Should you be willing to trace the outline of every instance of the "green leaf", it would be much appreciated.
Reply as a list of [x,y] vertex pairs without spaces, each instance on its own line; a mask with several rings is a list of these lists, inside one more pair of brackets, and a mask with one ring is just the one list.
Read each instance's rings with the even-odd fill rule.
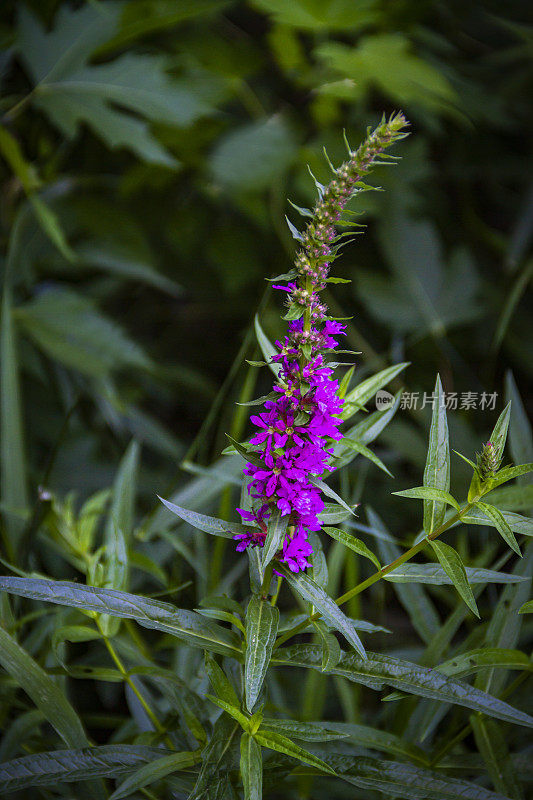
[[507,800],[503,795],[488,790],[476,784],[455,778],[444,776],[437,772],[409,764],[385,760],[372,759],[361,757],[339,757],[335,761],[340,777],[363,790],[380,792],[386,798],[398,797],[407,800]]
[[509,402],[501,413],[491,434],[489,440],[493,446],[495,460],[499,460],[503,457],[507,436],[511,413],[511,402]]
[[[487,714],[489,716],[528,727],[533,727],[533,717],[495,697],[454,678],[448,677],[437,670],[428,668],[390,656],[369,652],[365,661],[353,653],[344,653],[337,667],[329,670],[329,674],[336,675],[379,691],[388,686],[403,692],[454,704]],[[277,650],[273,658],[273,664],[287,666],[309,668],[322,671],[322,655],[320,645],[303,644]]]
[[343,613],[328,594],[322,589],[303,572],[294,574],[280,565],[280,570],[292,588],[306,600],[314,605],[328,623],[343,635],[350,644],[355,648],[362,658],[366,658],[365,650],[351,622]]
[[165,778],[173,773],[193,766],[200,759],[197,753],[184,751],[161,757],[154,758],[148,763],[143,765],[121,783],[108,799],[111,800],[120,800],[123,798],[129,797],[140,789]]
[[531,661],[525,654],[518,650],[501,648],[484,647],[468,651],[440,664],[437,669],[448,676],[463,677],[487,668],[499,668],[523,670],[531,670],[532,666]]
[[265,334],[261,326],[258,315],[256,315],[254,319],[254,327],[258,343],[264,358],[274,375],[278,378],[282,366],[277,362],[271,360],[273,356],[278,354],[277,350]]
[[518,485],[495,489],[487,495],[493,505],[497,505],[499,509],[505,509],[515,511],[525,510],[528,511],[533,507],[533,484],[523,486]]
[[449,492],[430,487],[422,486],[391,493],[395,495],[415,499],[422,499],[425,501],[436,501],[439,503],[451,505],[458,511],[460,507],[458,503]]
[[[20,393],[19,363],[17,351],[16,334],[13,322],[10,290],[6,284],[2,299],[2,314],[0,334],[0,405],[1,435],[0,439],[1,473],[1,499],[4,507],[23,512],[29,508],[22,414],[22,399]],[[13,549],[21,533],[24,522],[4,511],[3,516],[8,541],[12,543]],[[14,557],[15,552],[7,554],[10,559]]]
[[326,524],[333,525],[343,522],[351,517],[353,510],[347,511],[336,503],[325,503],[322,511],[318,516],[319,520]]
[[224,671],[217,663],[209,653],[205,653],[205,668],[212,687],[218,697],[231,705],[238,707],[240,704],[239,699],[232,684],[231,684]]
[[327,629],[326,625],[319,621],[313,620],[313,626],[318,632],[321,639],[323,659],[322,666],[323,671],[327,671],[331,668],[336,666],[340,659],[341,655],[340,645],[336,636]]
[[[512,372],[509,370],[506,375],[505,381],[506,391],[506,399],[512,402],[509,429],[509,443],[512,456],[516,464],[523,464],[533,461],[533,431],[515,382]],[[532,479],[526,479],[523,483],[530,483]]]
[[313,754],[296,745],[287,737],[275,732],[265,731],[261,729],[255,733],[255,740],[262,746],[289,756],[309,765],[323,772],[334,775],[337,773],[330,767],[324,761]]
[[519,614],[532,613],[533,613],[533,600],[530,600],[521,606],[518,612]]
[[[529,544],[524,555],[524,558],[516,562],[513,570],[516,575],[528,578],[526,581],[513,585],[506,586],[503,590],[486,629],[483,644],[486,648],[515,648],[519,640],[523,622],[523,618],[518,613],[520,607],[528,598],[531,584],[530,580],[533,568],[533,546]],[[476,677],[475,687],[486,691],[490,689],[493,694],[498,694],[503,691],[507,683],[507,675],[504,670],[494,671],[485,671]]]
[[487,719],[480,715],[471,715],[470,720],[477,747],[484,760],[495,789],[513,800],[524,800],[524,793],[517,779],[516,772],[512,764],[505,737],[500,726],[493,720]]
[[[395,592],[408,614],[412,624],[418,634],[424,642],[429,643],[441,628],[440,619],[430,598],[421,585],[415,584],[409,584],[393,583]],[[382,538],[377,538],[377,544],[381,558],[384,563],[391,563],[401,556],[402,552],[392,541]],[[369,506],[366,512],[371,526],[381,534],[388,536],[388,531],[382,520]]]
[[346,738],[349,733],[328,729],[326,722],[322,728],[321,723],[315,724],[291,720],[268,718],[264,717],[261,724],[260,731],[266,730],[304,741],[315,742],[319,742],[332,741]]
[[246,618],[245,684],[246,707],[252,712],[260,694],[270,661],[279,623],[279,610],[265,599],[253,594],[247,607]]
[[514,535],[509,525],[506,521],[500,510],[494,506],[484,502],[479,501],[474,504],[488,517],[492,520],[493,524],[509,547],[521,557],[521,551]]
[[31,787],[54,785],[59,783],[81,781],[93,778],[117,778],[129,773],[141,765],[149,765],[165,751],[160,748],[135,745],[104,745],[104,746],[36,753],[11,760],[0,764],[0,791],[8,793]]
[[345,436],[342,441],[343,446],[356,451],[358,454],[362,455],[391,477],[394,477],[390,471],[376,454],[364,445]]
[[125,335],[118,325],[102,315],[91,300],[65,288],[49,288],[27,303],[17,308],[15,314],[17,320],[40,348],[54,359],[89,376],[98,378],[107,377],[114,370],[125,367],[145,370],[151,367],[151,362],[139,346]]
[[209,694],[205,694],[206,698],[216,705],[221,708],[240,724],[241,727],[246,731],[248,731],[250,727],[250,718],[243,714],[238,707],[221,699]]
[[43,231],[67,260],[73,261],[75,256],[66,239],[56,214],[50,208],[37,194],[40,183],[32,167],[25,159],[18,142],[5,127],[0,126],[0,151],[13,170],[22,185],[39,223]]
[[210,739],[202,753],[202,762],[199,774],[193,791],[189,796],[188,800],[199,800],[204,797],[210,786],[214,785],[220,776],[220,772],[226,765],[232,754],[237,733],[240,729],[239,725],[232,719],[225,715],[221,715],[214,724],[213,732]]
[[[129,575],[128,544],[132,538],[134,521],[136,482],[138,469],[139,453],[139,446],[134,440],[128,448],[122,460],[114,482],[111,505],[105,530],[105,558],[104,579],[101,587],[122,590],[128,589]],[[120,619],[104,616],[100,622],[105,636],[112,637],[119,631]]]
[[474,614],[479,617],[476,601],[469,584],[465,568],[459,555],[455,549],[449,545],[437,540],[432,540],[431,545],[440,563],[461,597]]
[[199,530],[218,536],[226,538],[233,538],[234,533],[244,533],[247,529],[243,524],[229,522],[213,517],[207,516],[191,510],[183,508],[160,497],[159,498],[166,508],[181,519]]
[[427,757],[422,749],[393,733],[382,731],[370,726],[344,722],[330,722],[318,723],[341,733],[350,738],[351,742],[364,748],[373,749],[425,764],[427,763]]
[[381,388],[390,382],[408,366],[410,362],[405,362],[387,368],[363,381],[345,396],[343,410],[341,415],[342,419],[347,420],[368,402],[376,393]]
[[[401,391],[395,395],[393,404],[383,410],[376,411],[367,415],[361,422],[353,426],[344,435],[351,440],[367,445],[376,439],[393,418],[397,412],[400,406]],[[334,454],[335,458],[334,463],[337,469],[350,463],[356,456],[356,452],[351,448],[344,448],[342,439],[334,445]]]
[[51,644],[52,650],[60,662],[64,664],[60,651],[61,645],[65,642],[84,642],[97,640],[102,638],[102,634],[94,628],[89,628],[88,626],[76,625],[66,625],[55,629],[51,639]]
[[57,581],[33,578],[0,577],[0,590],[28,598],[131,619],[146,628],[160,630],[185,641],[190,645],[207,649],[221,654],[240,658],[240,649],[238,640],[234,633],[206,619],[194,612],[177,608],[169,604],[132,594],[109,589],[101,589],[65,581]]
[[249,733],[243,733],[241,737],[240,746],[240,771],[244,789],[244,800],[262,800],[263,796],[262,781],[263,776],[261,747]]
[[[453,583],[450,577],[439,564],[433,563],[422,564],[414,563],[407,563],[398,567],[384,577],[384,579],[394,583],[417,583],[439,585],[452,585]],[[517,583],[524,580],[521,576],[480,568],[464,567],[469,584],[504,583]]]
[[140,254],[134,246],[129,247],[123,242],[118,243],[106,242],[106,250],[102,249],[101,242],[97,239],[84,242],[76,248],[77,268],[96,269],[106,273],[153,287],[173,297],[180,297],[184,291],[182,287],[156,270],[150,262],[149,255],[144,253]]
[[332,499],[341,506],[351,515],[356,516],[355,512],[352,509],[336,492],[323,481],[317,478],[312,476],[310,479],[312,484],[318,488],[327,496]]
[[[423,483],[424,487],[444,492],[447,498],[452,498],[449,494],[450,482],[450,460],[448,428],[444,395],[439,375],[437,377],[435,387],[431,427],[429,437],[429,443]],[[441,526],[444,521],[445,511],[445,504],[451,500],[440,497],[428,497],[424,502],[424,519],[423,524],[424,530],[428,535]],[[452,505],[457,508],[457,504],[452,499]]]
[[281,512],[277,511],[271,515],[267,525],[267,533],[261,555],[261,562],[263,572],[281,548],[284,540],[289,518],[288,516],[282,517]]
[[[513,532],[528,536],[533,536],[533,519],[528,517],[523,516],[513,512],[503,511],[502,515]],[[473,507],[467,513],[461,515],[461,522],[465,524],[485,525],[493,525],[494,521],[481,511],[483,510]]]
[[297,150],[297,144],[292,129],[281,114],[277,114],[267,119],[262,119],[233,128],[227,133],[220,137],[210,157],[210,167],[216,181],[235,191],[260,192],[274,184],[285,172],[295,157]]
[[210,113],[210,108],[188,87],[186,79],[171,79],[167,76],[165,59],[147,54],[126,53],[112,61],[93,65],[88,63],[91,53],[115,33],[119,8],[106,7],[105,14],[90,5],[74,11],[62,6],[55,20],[55,27],[49,34],[26,7],[19,9],[19,29],[18,46],[26,69],[34,83],[32,101],[66,137],[73,138],[85,122],[110,148],[127,147],[143,160],[170,167],[176,166],[176,162],[149,132],[148,122],[164,122],[182,127],[189,125],[201,116]]
[[[69,747],[86,747],[89,743],[80,719],[66,697],[60,685],[54,682],[34,660],[4,629],[0,626],[0,663],[16,683],[22,688]],[[16,578],[11,580],[25,580]]]
[[491,479],[490,484],[491,488],[494,488],[517,477],[527,474],[533,471],[533,463],[528,463],[515,466],[510,466],[503,469],[498,472],[495,477]]
[[328,534],[332,538],[340,542],[356,553],[369,559],[376,566],[378,570],[381,568],[381,564],[375,555],[361,540],[342,530],[331,527],[323,527],[324,532]]

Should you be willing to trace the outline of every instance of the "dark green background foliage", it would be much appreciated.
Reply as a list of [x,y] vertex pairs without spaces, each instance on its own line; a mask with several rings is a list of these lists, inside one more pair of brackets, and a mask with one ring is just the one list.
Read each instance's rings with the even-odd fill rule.
[[[533,323],[531,304],[533,197],[531,162],[533,31],[528,2],[399,0],[142,0],[78,3],[5,1],[0,12],[0,138],[2,305],[0,396],[2,568],[162,597],[190,610],[209,592],[246,598],[248,561],[231,547],[182,525],[156,504],[156,492],[203,513],[236,520],[241,461],[218,456],[227,443],[224,432],[244,440],[250,408],[235,405],[269,392],[270,376],[244,362],[261,357],[253,321],[259,307],[262,326],[272,340],[281,336],[280,306],[264,279],[288,271],[295,245],[283,220],[289,198],[302,207],[313,204],[314,187],[307,164],[319,180],[329,180],[323,145],[335,165],[345,158],[342,129],[354,147],[383,114],[402,108],[413,133],[393,151],[403,160],[371,176],[384,192],[367,192],[352,204],[369,227],[345,249],[335,273],[353,283],[329,288],[327,301],[337,316],[348,317],[348,346],[360,352],[353,385],[393,363],[411,363],[387,388],[431,394],[439,372],[446,392],[499,393],[495,410],[463,409],[448,412],[452,447],[473,459],[508,399],[513,400],[506,464],[533,461],[530,427]],[[168,637],[100,614],[97,628],[81,612],[3,596],[2,623],[69,697],[85,723],[65,729],[17,687],[14,676],[0,675],[1,761],[62,746],[71,746],[139,744],[136,755],[108,751],[116,776],[154,759],[150,720],[136,696],[135,685],[152,698],[181,751],[206,739],[194,720],[214,715],[200,654]],[[519,800],[525,796],[514,777],[532,780],[526,729],[478,716],[436,708],[434,700],[379,702],[386,695],[319,672],[275,669],[270,680],[268,714],[302,719],[374,724],[390,738],[369,745],[362,728],[345,751],[426,765],[444,747],[441,775],[467,779]],[[477,598],[482,620],[476,627],[450,586],[380,583],[347,604],[347,613],[382,627],[372,636],[372,648],[433,666],[468,650],[489,646],[530,650],[531,622],[501,636],[501,587],[492,585]],[[400,410],[373,446],[395,480],[360,456],[343,473],[337,487],[351,503],[361,502],[359,536],[388,564],[399,545],[409,546],[421,526],[420,507],[390,494],[422,482],[431,408],[418,409]],[[492,527],[459,527],[454,546],[472,567],[521,569]],[[329,594],[340,594],[371,573],[371,563],[333,541],[329,546]],[[475,684],[531,713],[532,702],[522,675],[519,692],[509,690],[514,675],[500,672]],[[331,797],[331,783],[305,775],[287,782],[280,796],[265,775],[265,796]],[[499,507],[528,515],[533,502],[527,474]],[[123,664],[146,668],[146,677],[127,680],[106,650],[101,635],[115,642]],[[452,453],[452,493],[464,500],[471,470]],[[186,797],[193,785],[174,774],[154,796]],[[341,784],[336,797],[376,797],[370,761],[361,795]],[[66,785],[21,791],[19,797],[72,797]],[[411,794],[389,787],[384,796],[453,798],[445,788]],[[153,662],[180,675],[197,695],[161,675],[149,675]],[[448,615],[456,614],[438,648],[423,650]],[[526,600],[512,584],[503,600],[515,609]],[[96,782],[75,796],[107,796]],[[219,783],[217,798],[242,791]],[[280,601],[282,613],[291,607],[285,586]],[[428,732],[420,752],[419,730]]]

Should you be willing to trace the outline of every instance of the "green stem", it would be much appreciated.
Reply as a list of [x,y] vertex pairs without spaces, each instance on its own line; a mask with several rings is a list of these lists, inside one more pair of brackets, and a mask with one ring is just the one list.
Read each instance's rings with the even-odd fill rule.
[[175,749],[172,741],[166,732],[166,730],[160,722],[152,709],[133,681],[109,638],[105,634],[98,618],[96,618],[96,624],[100,633],[103,638],[108,651],[112,659],[116,665],[124,680],[136,696],[157,731],[161,734],[165,735],[165,740],[171,749]]
[[261,594],[264,600],[268,595],[273,573],[274,563],[272,560],[267,566],[265,570],[263,581],[261,589]]
[[[472,726],[469,722],[465,727],[460,730],[454,737],[446,743],[431,760],[429,767],[433,768],[438,765],[444,756],[457,744],[464,740],[472,731]],[[509,696],[524,682],[531,676],[531,672],[525,671],[515,679],[500,696],[499,699],[503,700]]]
[[[374,573],[366,579],[336,599],[335,603],[340,606],[363,591],[412,558],[424,548],[428,541],[435,539],[461,519],[462,515],[468,512],[478,498],[474,498],[455,514],[449,520],[393,561],[389,564]],[[306,629],[311,622],[320,618],[320,613],[314,613],[301,623],[278,638],[275,643],[274,649],[278,648],[286,641]]]
[[282,578],[278,576],[277,582],[277,586],[274,595],[272,596],[271,603],[272,606],[276,606],[278,598],[282,583]]

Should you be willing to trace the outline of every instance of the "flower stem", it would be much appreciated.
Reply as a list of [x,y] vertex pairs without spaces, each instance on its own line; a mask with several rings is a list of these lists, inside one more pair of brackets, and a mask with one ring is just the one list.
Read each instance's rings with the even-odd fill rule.
[[165,740],[171,749],[175,749],[172,741],[161,723],[147,701],[136,686],[115,649],[111,641],[104,632],[99,620],[96,618],[96,624],[100,633],[102,636],[109,654],[116,665],[124,680],[136,696],[157,731],[161,734],[165,734]]
[[[468,512],[478,498],[474,498],[449,519],[449,520],[408,550],[392,562],[379,570],[336,599],[335,603],[340,606],[363,591],[412,558],[424,548],[428,541],[435,539],[461,519],[462,515]],[[310,623],[320,618],[320,613],[314,613],[296,626],[279,637],[275,642],[274,649],[278,648],[286,641],[307,628]]]

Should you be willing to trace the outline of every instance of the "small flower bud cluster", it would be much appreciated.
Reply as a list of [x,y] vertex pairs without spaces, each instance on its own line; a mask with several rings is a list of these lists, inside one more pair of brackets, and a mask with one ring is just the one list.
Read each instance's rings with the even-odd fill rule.
[[280,365],[279,379],[274,388],[276,399],[265,401],[265,411],[250,418],[258,430],[250,441],[261,460],[247,463],[244,472],[251,480],[248,487],[252,510],[238,509],[244,521],[251,523],[250,530],[234,537],[238,541],[237,550],[263,545],[266,538],[268,522],[275,510],[287,519],[287,534],[278,556],[294,573],[307,568],[312,550],[308,534],[321,528],[319,516],[324,506],[320,492],[313,480],[331,469],[332,444],[343,437],[337,430],[341,423],[342,401],[337,395],[338,383],[333,377],[333,370],[324,359],[324,351],[333,351],[339,342],[335,337],[344,333],[346,325],[327,317],[327,310],[318,293],[324,289],[330,266],[336,255],[334,244],[337,239],[335,224],[340,218],[347,202],[358,188],[357,184],[369,170],[377,155],[404,134],[400,132],[407,124],[403,115],[399,114],[379,126],[336,172],[336,178],[326,187],[319,187],[320,196],[310,221],[301,237],[302,248],[296,255],[295,264],[298,280],[273,287],[287,293],[289,327],[286,337],[276,343],[279,352],[271,360]]
[[482,481],[486,481],[494,477],[500,466],[503,457],[498,455],[494,445],[490,440],[484,444],[481,454],[477,454],[477,469],[479,476]]

